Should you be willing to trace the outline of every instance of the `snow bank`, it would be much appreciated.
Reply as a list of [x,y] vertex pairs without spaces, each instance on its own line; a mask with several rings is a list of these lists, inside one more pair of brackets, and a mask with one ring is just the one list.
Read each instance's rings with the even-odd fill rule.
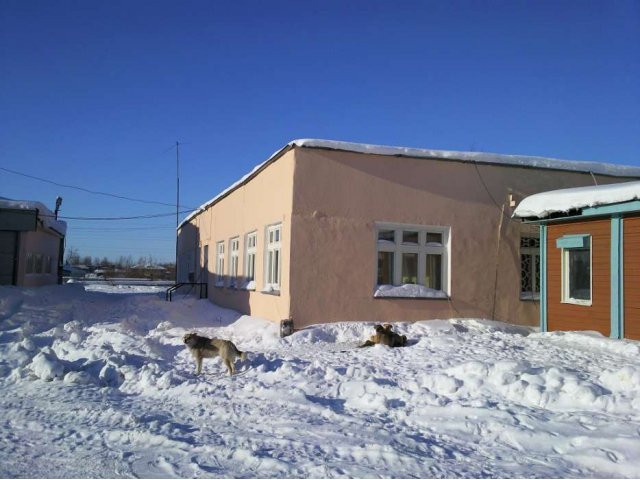
[[[180,296],[170,303],[151,288],[146,293],[105,287],[100,291],[87,291],[79,284],[31,289],[0,287],[0,389],[0,423],[0,475],[4,477],[169,477],[173,478],[270,477],[370,478],[375,477],[640,477],[637,453],[640,449],[640,356],[637,342],[612,340],[595,334],[567,332],[540,333],[531,328],[478,319],[441,320],[394,324],[394,330],[408,337],[407,348],[356,348],[373,333],[373,321],[313,325],[281,340],[277,324],[216,307],[207,301]],[[239,374],[229,379],[220,359],[205,359],[202,376],[194,376],[195,365],[181,338],[188,331],[231,340],[249,356],[236,364]]]
[[627,202],[640,199],[640,181],[615,184],[573,188],[550,191],[532,195],[522,200],[514,212],[514,217],[527,218],[533,217],[544,218],[554,213],[564,213],[585,208]]
[[49,347],[43,349],[36,355],[28,366],[35,376],[41,379],[49,381],[62,378],[64,373],[64,367],[55,354]]

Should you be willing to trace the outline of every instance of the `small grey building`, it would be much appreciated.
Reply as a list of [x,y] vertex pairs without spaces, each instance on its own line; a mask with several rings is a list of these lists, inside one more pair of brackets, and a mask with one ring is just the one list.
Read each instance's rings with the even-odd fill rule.
[[62,264],[64,249],[64,242],[67,226],[65,222],[57,219],[57,215],[40,202],[12,200],[0,197],[0,285],[37,286],[61,283]]

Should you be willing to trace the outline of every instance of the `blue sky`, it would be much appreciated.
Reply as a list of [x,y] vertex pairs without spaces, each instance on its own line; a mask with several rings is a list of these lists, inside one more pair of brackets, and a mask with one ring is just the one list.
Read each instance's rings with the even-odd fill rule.
[[[175,142],[180,141],[181,204],[195,208],[228,186],[293,138],[322,138],[367,143],[453,150],[472,150],[640,165],[640,1],[306,1],[108,1],[2,1],[0,12],[0,167],[60,183],[140,199],[175,204]],[[116,217],[174,213],[167,217],[130,221],[69,220],[68,246],[94,257],[151,256],[161,261],[174,259],[175,207],[121,200],[57,186],[0,170],[0,196],[41,201],[52,207],[57,194],[64,197],[61,215],[73,217]]]

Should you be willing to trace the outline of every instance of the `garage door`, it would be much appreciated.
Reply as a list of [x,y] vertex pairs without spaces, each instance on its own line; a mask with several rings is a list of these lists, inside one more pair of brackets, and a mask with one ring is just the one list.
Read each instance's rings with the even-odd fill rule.
[[17,236],[17,232],[11,231],[0,231],[0,285],[13,285],[15,277],[16,254]]

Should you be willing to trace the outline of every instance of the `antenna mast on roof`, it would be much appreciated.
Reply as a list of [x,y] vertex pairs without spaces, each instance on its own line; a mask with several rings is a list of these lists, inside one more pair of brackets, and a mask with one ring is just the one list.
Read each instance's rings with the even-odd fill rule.
[[176,179],[177,183],[176,210],[176,241],[175,264],[175,283],[178,284],[178,237],[179,215],[179,195],[180,191],[179,172],[179,143],[180,142],[176,141]]

